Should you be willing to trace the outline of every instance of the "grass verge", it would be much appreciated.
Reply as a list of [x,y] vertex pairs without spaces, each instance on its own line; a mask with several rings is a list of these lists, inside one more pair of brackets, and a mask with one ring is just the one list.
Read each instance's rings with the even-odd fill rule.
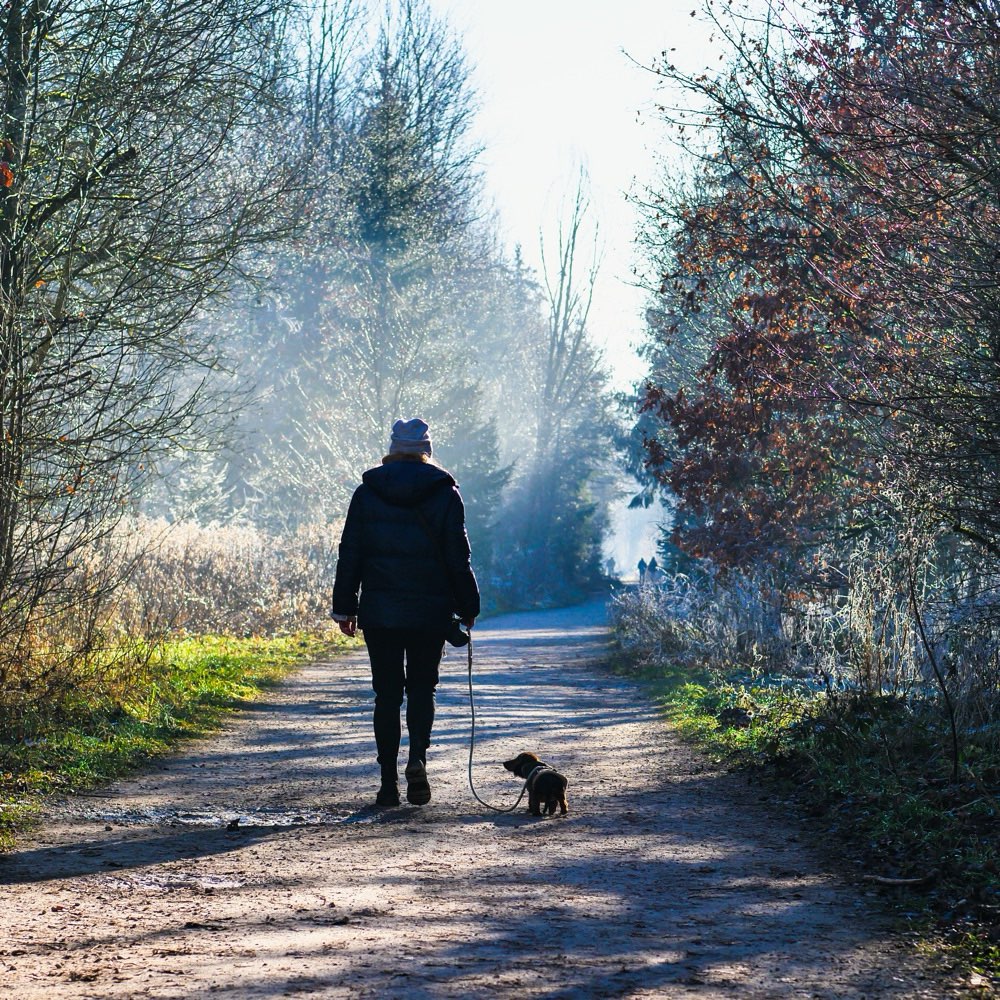
[[936,704],[904,703],[899,699],[841,695],[833,697],[784,678],[697,675],[672,665],[639,670],[677,730],[718,762],[748,771],[809,818],[826,845],[839,845],[843,865],[885,893],[891,906],[969,972],[971,983],[986,989],[1000,985],[1000,755],[995,746],[970,739],[963,746],[960,781],[952,782],[947,723]]
[[45,794],[83,790],[123,774],[148,759],[169,750],[181,737],[205,734],[218,726],[225,715],[286,675],[292,669],[333,646],[350,642],[337,635],[299,635],[262,639],[241,639],[213,635],[168,641],[151,651],[127,697],[98,704],[83,704],[37,731],[30,739],[0,739],[0,850],[9,850],[17,833],[33,822]]

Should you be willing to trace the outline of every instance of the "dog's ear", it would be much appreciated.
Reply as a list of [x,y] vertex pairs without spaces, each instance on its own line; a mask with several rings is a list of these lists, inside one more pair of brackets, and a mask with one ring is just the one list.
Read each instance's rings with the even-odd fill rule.
[[539,765],[539,758],[535,754],[528,752],[522,752],[512,759],[503,763],[504,768],[521,777],[526,777],[531,770]]

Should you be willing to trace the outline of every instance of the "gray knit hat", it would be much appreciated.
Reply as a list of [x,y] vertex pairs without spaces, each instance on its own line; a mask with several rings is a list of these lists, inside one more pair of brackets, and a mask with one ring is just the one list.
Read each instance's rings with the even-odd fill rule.
[[399,419],[394,423],[390,441],[389,454],[405,454],[412,455],[425,454],[429,456],[433,453],[428,424],[420,418],[413,418],[406,421]]

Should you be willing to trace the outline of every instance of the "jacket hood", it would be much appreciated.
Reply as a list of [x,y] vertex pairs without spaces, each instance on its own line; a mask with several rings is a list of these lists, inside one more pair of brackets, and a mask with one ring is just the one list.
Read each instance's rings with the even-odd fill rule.
[[414,506],[422,502],[438,489],[456,485],[454,479],[448,472],[436,465],[421,462],[399,461],[369,469],[362,476],[363,483],[375,492],[385,502],[398,506]]

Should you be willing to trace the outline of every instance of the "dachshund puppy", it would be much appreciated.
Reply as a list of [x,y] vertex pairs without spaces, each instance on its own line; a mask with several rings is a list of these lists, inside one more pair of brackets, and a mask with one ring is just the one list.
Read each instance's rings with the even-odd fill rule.
[[544,802],[546,814],[553,815],[558,805],[562,814],[566,814],[568,810],[566,795],[567,778],[531,753],[521,753],[514,758],[503,763],[505,769],[526,780],[529,799],[529,812],[535,816],[541,816]]

